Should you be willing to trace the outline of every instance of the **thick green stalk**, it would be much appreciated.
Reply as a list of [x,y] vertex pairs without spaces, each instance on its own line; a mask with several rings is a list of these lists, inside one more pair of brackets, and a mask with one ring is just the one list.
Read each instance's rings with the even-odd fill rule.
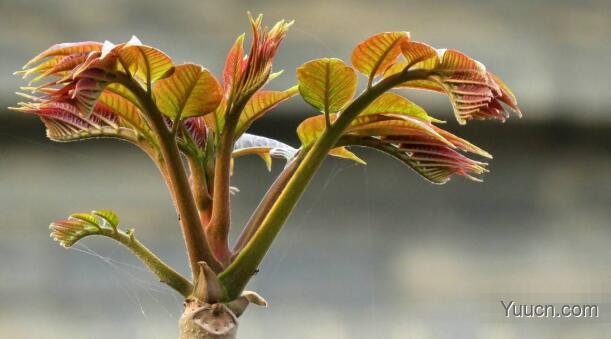
[[210,250],[199,215],[178,148],[176,141],[166,126],[161,113],[153,101],[150,92],[146,92],[141,86],[132,79],[119,75],[117,79],[119,83],[123,85],[135,94],[159,138],[159,142],[163,160],[162,166],[166,169],[162,172],[167,182],[178,212],[183,235],[186,245],[192,273],[196,274],[199,270],[198,261],[206,261],[214,270],[220,270],[221,266],[215,258]]
[[321,165],[328,153],[336,144],[345,130],[356,116],[381,94],[406,81],[426,78],[431,72],[423,70],[405,71],[390,76],[384,79],[377,84],[367,89],[348,106],[334,123],[331,128],[327,128],[314,144],[307,152],[304,159],[282,192],[278,197],[257,231],[249,242],[237,256],[231,265],[218,276],[226,288],[230,300],[238,296],[256,271],[264,256],[267,252],[278,233],[315,173]]
[[277,199],[284,189],[302,161],[305,153],[301,152],[283,169],[274,182],[270,187],[249,219],[237,241],[234,248],[234,253],[238,253],[248,242],[256,232]]
[[119,230],[107,229],[101,229],[100,234],[113,239],[122,244],[132,251],[149,269],[153,273],[159,278],[161,282],[166,284],[178,292],[186,298],[190,295],[193,289],[193,285],[184,277],[173,269],[147,248],[142,243],[135,239],[132,232],[123,232]]

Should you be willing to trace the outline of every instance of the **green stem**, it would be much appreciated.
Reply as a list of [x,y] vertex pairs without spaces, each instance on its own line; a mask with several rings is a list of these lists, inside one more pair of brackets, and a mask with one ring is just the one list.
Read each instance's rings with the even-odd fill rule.
[[326,129],[310,149],[283,191],[279,195],[269,212],[250,241],[236,257],[232,264],[223,271],[219,277],[226,289],[230,300],[239,296],[250,279],[256,271],[266,253],[307,186],[329,152],[335,145],[354,118],[374,100],[388,90],[406,81],[426,78],[431,72],[423,70],[407,71],[407,70],[387,77],[372,87],[367,89],[344,110],[331,128]]
[[238,254],[256,232],[277,199],[304,158],[304,152],[300,152],[283,170],[278,176],[274,182],[270,187],[249,219],[238,239],[234,248],[234,253]]
[[132,79],[119,74],[117,81],[133,92],[139,101],[159,138],[160,147],[163,158],[161,166],[166,170],[162,172],[167,182],[178,212],[183,235],[186,244],[191,270],[194,275],[199,271],[198,261],[206,261],[214,270],[220,270],[221,266],[211,252],[202,226],[200,222],[198,211],[189,184],[176,141],[166,126],[161,113],[152,99],[150,93],[145,92],[143,88]]
[[99,234],[111,238],[125,246],[133,252],[149,269],[153,273],[159,278],[161,282],[166,284],[178,292],[186,298],[190,295],[193,289],[193,285],[183,276],[174,270],[146,247],[141,242],[134,238],[133,231],[124,232],[119,230],[107,229],[101,229]]

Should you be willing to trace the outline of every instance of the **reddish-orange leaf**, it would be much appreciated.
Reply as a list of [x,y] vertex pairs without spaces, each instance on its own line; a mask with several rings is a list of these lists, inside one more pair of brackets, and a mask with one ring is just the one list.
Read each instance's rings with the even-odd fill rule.
[[87,42],[65,43],[57,44],[52,46],[35,57],[28,62],[23,68],[27,68],[33,64],[38,62],[48,57],[59,56],[65,56],[73,54],[79,54],[88,53],[94,51],[100,52],[102,48],[102,44],[98,42],[86,41]]
[[244,53],[243,44],[245,36],[244,33],[238,37],[236,41],[228,53],[226,60],[224,69],[223,73],[224,89],[226,96],[230,95],[236,81],[239,81],[243,70],[244,64]]
[[498,99],[513,109],[517,113],[520,118],[522,114],[517,105],[517,100],[515,96],[509,88],[499,77],[492,73],[488,71],[488,75],[499,87],[501,95]]
[[384,32],[373,36],[358,44],[354,50],[351,58],[353,66],[358,70],[367,76],[370,80],[370,85],[373,77],[383,73],[388,67],[394,63],[401,52],[401,44],[409,40],[409,32]]
[[401,49],[403,55],[405,59],[405,66],[414,69],[434,69],[439,63],[438,52],[432,47],[426,44],[413,41],[402,44]]
[[495,76],[486,70],[484,65],[456,50],[436,50],[425,44],[414,42],[409,42],[402,45],[402,51],[406,60],[398,63],[388,69],[384,76],[389,76],[406,68],[413,69],[423,69],[431,71],[431,75],[426,79],[421,79],[406,82],[397,87],[406,87],[430,90],[445,93],[449,96],[457,120],[461,125],[472,119],[495,119],[503,121],[508,117],[508,113],[499,102],[505,103],[521,116],[515,98],[506,85]]

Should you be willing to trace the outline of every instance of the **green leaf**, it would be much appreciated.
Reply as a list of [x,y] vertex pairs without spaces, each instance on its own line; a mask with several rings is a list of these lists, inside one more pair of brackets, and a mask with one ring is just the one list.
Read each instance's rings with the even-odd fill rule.
[[215,111],[211,114],[206,114],[203,118],[207,127],[214,131],[216,136],[220,135],[221,131],[224,129],[225,119],[224,115],[227,108],[227,103],[225,99],[222,99],[219,105]]
[[[302,147],[307,147],[313,144],[324,131],[326,127],[326,124],[323,115],[318,115],[305,120],[297,127],[297,134],[302,144]],[[335,147],[328,153],[330,155],[354,161],[361,164],[365,164],[365,162],[357,156],[344,147]],[[329,116],[332,122],[336,117],[336,113]]]
[[105,107],[110,111],[118,116],[120,120],[120,124],[127,127],[131,127],[143,135],[152,142],[156,142],[156,136],[140,109],[131,101],[122,95],[116,93],[122,93],[117,89],[121,87],[116,87],[117,91],[105,91],[99,96],[98,106]]
[[388,92],[383,94],[376,99],[365,109],[358,116],[362,116],[380,114],[392,114],[405,115],[419,118],[428,121],[443,122],[430,116],[429,116],[425,110],[409,100],[395,93]]
[[133,37],[132,40],[119,48],[117,53],[123,66],[128,70],[131,75],[147,87],[156,81],[170,75],[173,66],[171,58],[159,50],[155,48],[143,45],[137,38]]
[[177,117],[184,118],[204,115],[214,111],[218,107],[222,97],[222,92],[220,84],[208,70],[199,65],[191,64],[176,65],[173,75],[156,82],[153,91],[154,98],[156,103],[163,114],[173,119]]
[[384,137],[407,134],[415,134],[430,137],[452,148],[456,147],[448,141],[440,134],[428,123],[419,119],[406,116],[395,119],[390,119],[355,125],[348,128],[346,132],[366,136],[379,136]]
[[349,160],[351,160],[357,163],[362,165],[366,165],[366,162],[345,147],[341,146],[343,147],[337,147],[330,150],[328,154],[337,157]]
[[237,124],[236,135],[238,137],[244,133],[250,126],[253,122],[263,116],[267,112],[275,107],[282,102],[298,93],[297,85],[285,91],[260,91],[252,96],[243,109]]
[[117,228],[119,224],[119,219],[118,215],[114,212],[110,210],[96,210],[91,213],[103,219],[107,222],[113,227],[111,228]]
[[357,77],[355,71],[341,60],[333,58],[325,58],[311,61],[304,64],[297,69],[297,76],[300,94],[306,102],[313,106],[320,111],[327,114],[339,112],[353,97],[356,91],[357,81]]
[[70,216],[70,219],[78,220],[86,223],[97,228],[101,228],[99,219],[94,215],[87,213],[75,213]]
[[138,99],[134,94],[134,93],[124,86],[118,83],[111,83],[106,87],[105,92],[106,93],[110,92],[120,96],[128,100],[129,101],[136,107],[142,112],[142,108],[140,107],[140,103]]

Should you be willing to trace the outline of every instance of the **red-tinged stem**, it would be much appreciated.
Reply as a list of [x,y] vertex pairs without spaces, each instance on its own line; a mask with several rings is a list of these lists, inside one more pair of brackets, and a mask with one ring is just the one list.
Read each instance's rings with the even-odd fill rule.
[[334,123],[331,128],[327,128],[308,151],[304,159],[276,200],[252,238],[234,260],[219,276],[227,291],[230,300],[238,296],[256,271],[263,258],[307,186],[329,152],[336,144],[353,119],[375,99],[390,89],[406,81],[426,78],[431,72],[424,70],[416,70],[412,71],[405,71],[389,76],[373,86],[367,89],[348,106]]
[[235,131],[240,115],[251,94],[244,96],[235,103],[227,108],[225,124],[220,139],[220,143],[216,154],[214,176],[212,213],[210,221],[206,229],[206,235],[209,239],[212,250],[217,259],[224,265],[230,264],[232,254],[230,249],[228,240],[230,224],[230,188],[231,166],[232,153],[235,140]]
[[191,186],[198,211],[199,211],[200,221],[204,229],[205,230],[210,221],[212,204],[212,199],[208,191],[208,186],[203,164],[197,159],[189,157],[188,159],[189,171],[191,175],[190,179]]
[[231,154],[233,147],[233,143],[234,135],[232,125],[235,125],[233,121],[227,120],[221,139],[215,162],[214,180],[213,187],[213,199],[211,219],[206,229],[206,234],[210,242],[214,255],[218,258],[221,263],[225,265],[229,263],[231,257],[231,253],[228,242],[228,238],[230,223],[230,172]]
[[146,92],[139,84],[129,77],[118,75],[117,81],[130,90],[137,97],[144,112],[151,123],[153,128],[159,137],[160,148],[164,161],[160,164],[166,171],[162,171],[178,212],[183,235],[186,245],[192,273],[196,274],[199,270],[198,261],[206,261],[214,270],[220,270],[221,266],[212,254],[200,221],[198,212],[176,141],[166,126],[161,113],[153,101],[150,92]]
[[[193,193],[196,204],[199,211],[203,211],[210,210],[212,206],[212,199],[208,191],[207,185],[207,181],[204,170],[203,166],[198,159],[196,159],[189,157],[188,162],[190,176],[190,180]],[[204,226],[208,224],[206,223]]]

